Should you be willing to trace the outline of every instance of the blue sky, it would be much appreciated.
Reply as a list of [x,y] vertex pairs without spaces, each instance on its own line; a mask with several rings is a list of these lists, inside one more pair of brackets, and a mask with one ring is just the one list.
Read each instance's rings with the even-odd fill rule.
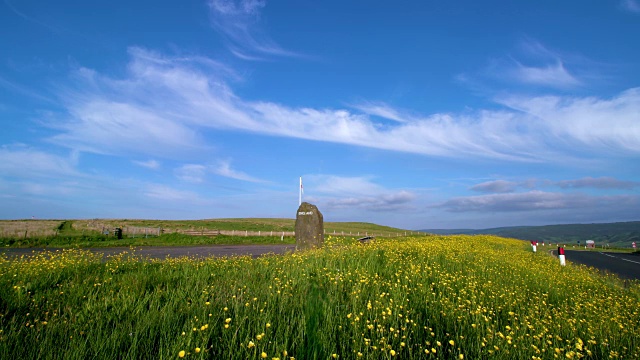
[[317,205],[327,221],[365,221],[409,229],[462,228],[640,220],[640,0],[515,2],[511,1],[235,1],[227,0],[59,2],[3,0],[0,4],[0,200],[0,218],[113,218],[194,219],[244,217],[294,217],[298,203],[298,178],[303,176],[305,200]]

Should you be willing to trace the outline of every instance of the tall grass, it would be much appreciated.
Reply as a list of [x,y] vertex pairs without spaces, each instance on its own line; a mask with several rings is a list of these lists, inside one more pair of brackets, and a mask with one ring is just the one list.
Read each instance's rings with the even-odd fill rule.
[[[252,259],[248,257],[197,260],[190,258],[141,261],[134,252],[118,255],[105,262],[98,256],[79,250],[58,251],[18,260],[0,259],[0,358],[30,359],[137,359],[141,358],[288,359],[368,358],[465,359],[640,358],[640,283],[625,283],[582,266],[560,267],[556,259],[543,253],[533,254],[523,242],[487,236],[452,236],[385,240],[366,245],[342,245],[301,253]],[[329,236],[326,243],[349,242]]]
[[149,246],[178,246],[201,245],[237,245],[260,244],[294,244],[296,239],[292,236],[231,236],[227,235],[207,236],[198,236],[173,233],[159,236],[139,237],[132,238],[128,237],[118,240],[112,236],[100,235],[78,235],[68,236],[62,235],[21,239],[5,238],[0,238],[0,247],[38,247],[61,248],[91,248],[114,247]]

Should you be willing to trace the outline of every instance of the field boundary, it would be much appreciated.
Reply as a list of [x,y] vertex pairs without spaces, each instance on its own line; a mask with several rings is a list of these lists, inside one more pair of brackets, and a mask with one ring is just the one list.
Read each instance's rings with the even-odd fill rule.
[[[194,227],[186,229],[155,227],[125,226],[117,227],[110,224],[94,223],[87,226],[78,227],[73,223],[73,235],[89,236],[99,234],[106,236],[114,236],[117,228],[122,229],[122,237],[153,237],[165,234],[180,234],[194,236],[207,236],[212,237],[221,235],[230,236],[242,236],[246,237],[250,236],[267,237],[291,237],[295,236],[295,231],[269,230],[261,230],[257,231],[245,230],[226,230]],[[48,229],[42,227],[38,228],[29,227],[28,225],[16,223],[11,228],[2,228],[0,231],[0,237],[7,238],[25,239],[43,237],[51,237],[69,235],[55,228],[52,223],[47,223]],[[428,233],[415,231],[342,231],[331,229],[325,229],[324,233],[328,236],[383,237],[395,237],[421,235],[425,235]]]

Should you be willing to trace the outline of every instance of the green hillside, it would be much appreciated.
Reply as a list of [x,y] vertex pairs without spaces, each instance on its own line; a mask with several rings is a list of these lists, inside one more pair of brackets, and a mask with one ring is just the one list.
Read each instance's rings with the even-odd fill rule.
[[[90,227],[96,223],[104,224],[108,227],[123,227],[128,226],[149,227],[154,228],[159,227],[165,229],[165,233],[172,230],[203,229],[248,231],[294,231],[295,225],[295,219],[277,218],[229,218],[223,219],[183,220],[135,220],[131,219],[109,220],[77,220],[73,222],[77,228]],[[338,233],[362,233],[403,232],[407,230],[363,222],[325,222],[324,226],[327,234],[335,232]]]
[[632,222],[602,223],[592,224],[571,224],[536,226],[525,226],[503,227],[484,229],[458,229],[446,230],[442,229],[422,230],[426,232],[440,234],[488,234],[525,240],[534,240],[557,243],[576,244],[579,240],[582,245],[587,240],[594,240],[597,246],[608,244],[613,247],[631,247],[631,243],[636,242],[640,247],[640,221],[634,221]]
[[[165,220],[122,219],[60,220],[0,220],[0,247],[12,246],[17,247],[78,247],[141,246],[151,245],[164,246],[218,244],[239,244],[294,243],[295,220],[278,218],[239,218],[237,219]],[[350,238],[369,236],[391,237],[417,234],[418,232],[363,222],[325,222],[325,233],[329,236],[334,234],[339,237]],[[116,238],[114,229],[123,228],[122,238]],[[217,230],[225,233],[210,233],[206,231]]]

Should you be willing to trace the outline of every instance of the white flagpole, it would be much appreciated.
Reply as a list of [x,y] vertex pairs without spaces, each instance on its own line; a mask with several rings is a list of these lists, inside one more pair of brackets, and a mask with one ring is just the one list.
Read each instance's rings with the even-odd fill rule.
[[301,205],[302,201],[302,196],[303,188],[302,181],[302,177],[300,177],[300,181],[299,194],[299,206]]

